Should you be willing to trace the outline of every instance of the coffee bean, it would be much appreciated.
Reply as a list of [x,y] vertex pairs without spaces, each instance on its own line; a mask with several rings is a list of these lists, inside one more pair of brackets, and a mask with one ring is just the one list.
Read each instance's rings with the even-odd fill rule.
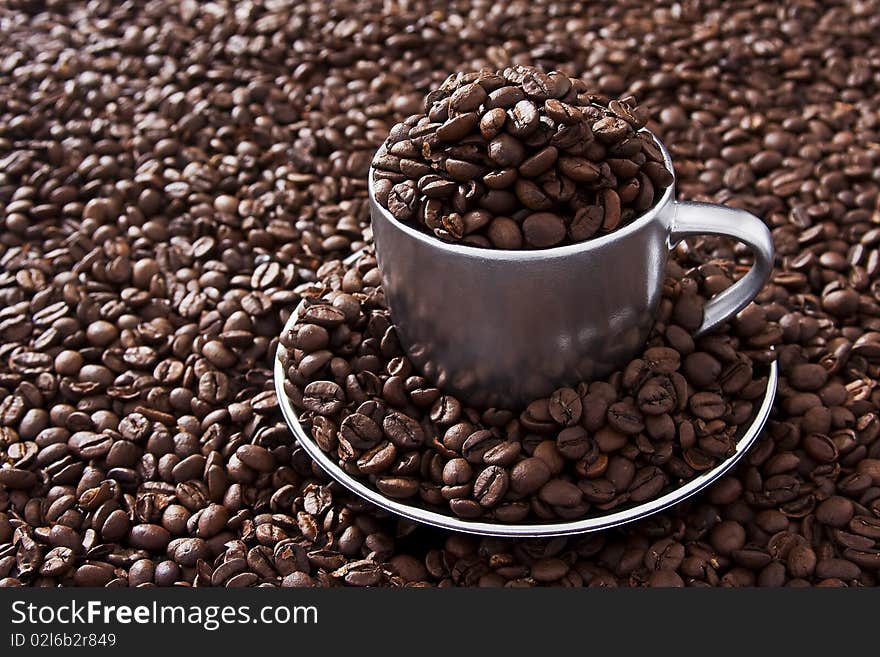
[[548,504],[555,506],[568,507],[572,507],[578,504],[581,500],[582,494],[579,488],[573,484],[559,479],[553,479],[542,486],[539,492],[539,498]]
[[464,442],[461,448],[461,452],[467,461],[474,464],[478,464],[482,462],[485,455],[488,451],[495,447],[501,442],[491,430],[478,430],[470,434]]
[[480,505],[486,508],[492,507],[499,503],[507,491],[509,479],[507,471],[498,466],[490,465],[481,472],[476,478],[474,482],[473,495]]
[[464,484],[470,481],[473,475],[473,469],[466,459],[460,458],[454,458],[447,462],[443,469],[443,483],[448,486],[455,486]]
[[514,220],[506,217],[495,217],[489,225],[487,235],[490,240],[495,247],[500,249],[515,250],[521,248],[523,243],[523,236],[519,226]]
[[564,221],[561,217],[552,213],[539,212],[528,215],[523,224],[523,231],[526,243],[537,248],[545,248],[556,245],[562,242],[566,234],[566,229]]
[[582,117],[581,111],[576,107],[553,98],[545,100],[544,106],[544,110],[547,116],[558,123],[566,125],[572,125],[577,123]]
[[276,460],[270,451],[263,447],[258,445],[243,445],[236,450],[235,455],[240,461],[249,467],[259,472],[270,472],[276,468]]
[[713,420],[721,417],[726,412],[726,405],[722,397],[716,393],[706,392],[699,392],[692,396],[689,401],[689,406],[696,416],[704,420]]
[[193,567],[199,559],[204,559],[208,557],[208,547],[204,540],[197,538],[180,538],[171,540],[168,544],[167,553],[170,559],[180,566],[187,567]]
[[510,482],[512,488],[517,494],[526,495],[535,492],[547,483],[551,477],[551,473],[550,469],[545,462],[537,458],[526,458],[515,465],[511,471]]
[[827,380],[828,373],[821,365],[817,364],[804,363],[796,366],[792,370],[790,377],[791,384],[799,390],[806,391],[814,391],[818,390],[824,386]]
[[383,436],[383,429],[370,417],[361,413],[353,413],[345,418],[341,424],[339,429],[340,435],[344,438],[356,449],[370,449],[376,446]]
[[405,499],[413,496],[418,493],[418,484],[417,480],[408,477],[390,476],[385,476],[376,479],[376,486],[383,494],[396,499]]
[[501,134],[490,141],[488,145],[487,154],[490,160],[499,167],[518,167],[524,159],[525,151],[521,143],[512,136],[508,134]]
[[636,434],[640,432],[644,429],[644,422],[640,412],[631,401],[623,401],[612,404],[608,409],[607,414],[607,420],[610,427],[624,434]]
[[404,181],[393,186],[390,191],[387,199],[388,209],[396,220],[406,222],[410,221],[415,218],[417,202],[417,196],[416,187],[413,181]]
[[696,351],[686,356],[683,362],[683,370],[686,376],[696,387],[703,388],[707,388],[717,384],[720,375],[722,371],[722,364],[714,357],[708,353],[700,351]]
[[650,379],[639,389],[637,401],[639,410],[646,415],[661,415],[669,412],[673,410],[676,404],[676,396],[672,385],[668,378],[664,377],[654,377]]
[[554,392],[550,399],[548,408],[550,416],[559,424],[563,426],[572,426],[580,421],[582,409],[581,400],[576,391],[570,388],[561,388]]
[[397,456],[397,451],[395,447],[392,443],[385,441],[366,451],[357,459],[357,466],[361,473],[366,474],[376,474],[384,472],[390,468]]
[[600,174],[598,167],[594,164],[586,159],[577,157],[564,156],[559,158],[558,165],[560,172],[572,180],[581,183],[590,183],[598,181]]
[[562,430],[558,435],[556,441],[556,446],[559,453],[566,459],[577,460],[583,458],[593,447],[586,430],[579,426],[574,426]]
[[491,92],[488,97],[487,106],[491,108],[510,108],[520,101],[525,99],[525,93],[520,86],[504,86]]
[[153,524],[140,524],[131,528],[128,538],[131,543],[134,547],[144,549],[153,552],[163,552],[171,539],[169,532],[161,526]]
[[816,510],[816,519],[825,524],[835,527],[843,527],[847,525],[853,517],[854,511],[852,502],[846,498],[841,496],[833,496],[820,503]]
[[[450,118],[438,128],[436,134],[442,141],[454,142],[464,138],[476,129],[480,121],[480,117],[474,112],[469,112]],[[419,169],[407,169],[402,162],[414,162],[411,160],[403,160],[401,163],[401,172],[407,175],[424,175],[430,172],[430,166],[420,165],[427,170]]]
[[472,83],[463,85],[454,91],[450,99],[449,106],[458,112],[469,112],[475,110],[486,101],[488,95],[483,87],[473,81]]
[[592,125],[592,130],[596,137],[601,143],[608,144],[612,144],[621,141],[628,131],[628,126],[626,122],[616,117],[605,117]]
[[668,347],[653,347],[646,350],[644,356],[644,360],[648,368],[656,373],[663,374],[671,374],[679,369],[681,361],[681,356],[675,349]]
[[501,132],[507,119],[507,114],[504,108],[496,107],[493,109],[489,109],[482,117],[479,122],[479,128],[483,137],[490,140],[498,136]]
[[524,160],[519,166],[518,171],[520,175],[530,178],[535,178],[546,172],[553,166],[557,159],[558,155],[558,150],[552,146],[547,146]]
[[332,415],[338,412],[342,408],[345,398],[345,393],[339,385],[331,381],[319,381],[308,384],[303,392],[303,404],[307,409],[323,415]]
[[508,113],[510,123],[507,129],[510,134],[516,137],[526,137],[536,130],[540,119],[538,111],[534,103],[529,100],[521,100],[515,104],[513,108]]
[[385,434],[391,442],[401,449],[410,449],[419,447],[424,441],[424,434],[421,427],[413,418],[398,412],[394,412],[385,416],[382,425]]

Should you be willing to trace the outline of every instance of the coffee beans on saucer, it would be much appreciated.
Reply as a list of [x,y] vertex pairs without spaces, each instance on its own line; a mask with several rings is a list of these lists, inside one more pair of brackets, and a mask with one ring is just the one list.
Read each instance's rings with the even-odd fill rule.
[[[401,348],[383,297],[374,257],[366,255],[349,268],[337,261],[326,263],[293,328],[281,335],[282,357],[288,377],[285,388],[316,443],[348,473],[365,480],[388,497],[443,510],[458,517],[512,523],[527,520],[576,519],[651,500],[729,457],[735,450],[738,428],[752,419],[754,401],[764,395],[767,383],[763,370],[772,358],[773,334],[756,350],[733,328],[696,339],[690,333],[702,324],[706,282],[711,277],[715,288],[733,283],[732,266],[713,262],[689,272],[671,261],[658,317],[642,353],[605,380],[572,384],[518,409],[471,409],[420,376]],[[763,308],[754,304],[744,311],[756,324],[762,321]],[[802,377],[809,382],[820,375],[805,367]]]
[[373,183],[376,199],[397,220],[414,225],[444,241],[471,246],[502,249],[540,249],[584,241],[622,227],[652,207],[674,181],[655,139],[642,129],[648,118],[631,97],[616,100],[591,92],[583,80],[526,66],[512,66],[496,72],[485,69],[473,73],[451,75],[441,86],[424,97],[424,112],[395,125],[373,160]]

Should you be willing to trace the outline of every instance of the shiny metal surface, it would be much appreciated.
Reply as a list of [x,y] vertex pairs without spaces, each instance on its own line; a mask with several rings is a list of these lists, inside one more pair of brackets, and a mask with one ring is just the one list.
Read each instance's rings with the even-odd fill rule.
[[[748,450],[757,439],[771,411],[777,385],[777,367],[775,362],[769,367],[767,388],[750,423],[742,427],[738,436],[734,455],[682,486],[646,503],[596,516],[573,521],[508,525],[466,520],[388,498],[345,472],[316,444],[301,423],[283,388],[285,373],[279,354],[284,348],[280,346],[274,362],[274,379],[277,396],[284,418],[300,444],[325,472],[355,494],[386,510],[411,520],[449,530],[486,536],[535,537],[577,534],[606,529],[640,519],[668,508],[697,493],[725,474]],[[283,330],[288,331],[296,321],[301,305],[291,317]]]
[[[517,251],[486,249],[448,244],[398,221],[375,200],[371,169],[369,190],[373,233],[386,296],[401,342],[416,366],[437,385],[475,406],[514,406],[547,395],[564,384],[601,377],[628,361],[644,342],[660,299],[665,265],[672,246],[684,237],[699,234],[726,235],[746,243],[756,255],[752,271],[708,304],[702,331],[708,330],[744,307],[758,292],[772,269],[773,249],[769,231],[760,219],[743,210],[705,204],[675,202],[673,182],[655,207],[635,221],[611,234],[577,244],[541,250]],[[673,170],[667,150],[661,145],[668,168]]]

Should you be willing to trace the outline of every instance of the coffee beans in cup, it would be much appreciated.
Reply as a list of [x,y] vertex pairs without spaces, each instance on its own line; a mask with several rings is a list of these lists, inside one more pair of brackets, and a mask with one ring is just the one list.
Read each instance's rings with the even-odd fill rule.
[[413,225],[445,241],[480,247],[503,249],[541,249],[588,240],[621,228],[653,206],[674,180],[653,137],[643,130],[647,117],[631,97],[613,99],[591,92],[584,82],[555,71],[545,73],[535,67],[515,66],[496,71],[485,69],[473,73],[453,75],[424,98],[424,112],[395,125],[373,160],[373,183],[376,199],[395,219]]
[[[758,350],[751,347],[733,327],[696,339],[690,333],[702,323],[704,299],[712,295],[706,288],[732,284],[734,269],[730,263],[710,263],[687,272],[675,260],[669,263],[658,317],[642,353],[606,379],[573,384],[517,409],[472,409],[422,378],[402,350],[384,300],[375,258],[368,254],[349,267],[337,261],[325,263],[292,328],[281,335],[281,357],[288,375],[284,387],[316,443],[348,473],[364,480],[387,497],[445,511],[459,517],[507,523],[580,518],[646,502],[708,470],[734,453],[738,428],[752,419],[754,402],[766,393],[765,367],[774,357],[770,349],[777,339],[771,334]],[[817,383],[822,374],[804,366],[800,377],[809,384]],[[757,325],[764,321],[763,308],[753,304],[746,312]]]

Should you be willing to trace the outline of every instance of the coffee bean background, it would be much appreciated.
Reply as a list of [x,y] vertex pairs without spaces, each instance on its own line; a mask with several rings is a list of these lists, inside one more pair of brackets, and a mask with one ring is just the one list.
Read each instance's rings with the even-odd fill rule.
[[[304,303],[295,321],[280,337],[279,357],[285,371],[284,390],[318,446],[347,473],[364,480],[388,497],[469,519],[479,518],[502,523],[582,518],[649,501],[717,465],[735,452],[740,428],[749,424],[767,389],[767,365],[774,360],[778,334],[769,324],[763,305],[750,305],[740,315],[752,324],[740,322],[694,340],[691,333],[702,324],[705,299],[734,282],[735,262],[714,260],[687,272],[676,260],[669,263],[657,316],[642,352],[606,379],[575,383],[517,409],[467,407],[420,375],[401,347],[385,298],[375,257],[370,252],[349,266],[330,260],[321,267],[315,288],[304,294]],[[805,364],[793,375],[821,388],[822,366]]]
[[[880,191],[880,5],[876,2],[690,2],[682,3],[442,2],[145,2],[8,0],[0,8],[0,582],[9,586],[265,585],[874,586],[880,569],[880,426],[878,422]],[[782,379],[772,421],[742,465],[703,495],[674,510],[618,530],[568,539],[509,541],[438,533],[379,513],[326,481],[297,447],[278,413],[269,368],[281,327],[302,295],[313,289],[317,269],[368,242],[366,179],[371,157],[396,122],[421,110],[421,99],[453,72],[527,64],[577,77],[609,98],[634,95],[674,157],[680,197],[742,206],[768,221],[778,256],[772,280],[757,301],[764,312],[733,323],[756,351],[777,342]],[[687,266],[745,256],[732,244],[707,239],[680,249]],[[315,398],[332,405],[334,396],[318,390]]]

